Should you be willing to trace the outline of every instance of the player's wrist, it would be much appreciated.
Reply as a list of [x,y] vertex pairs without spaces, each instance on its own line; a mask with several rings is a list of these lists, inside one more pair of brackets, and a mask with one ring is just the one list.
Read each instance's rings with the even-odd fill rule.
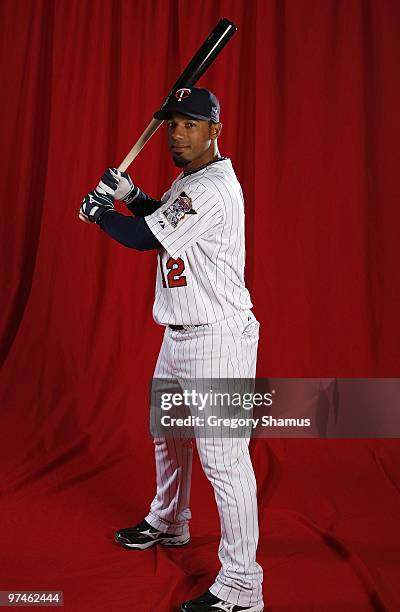
[[118,212],[112,207],[107,206],[103,206],[99,208],[99,210],[95,216],[94,222],[98,225],[101,226],[101,224],[107,214],[112,213],[118,215]]
[[120,199],[124,204],[128,207],[134,204],[134,203],[140,195],[141,191],[138,186],[137,186],[132,183],[132,185],[130,191]]

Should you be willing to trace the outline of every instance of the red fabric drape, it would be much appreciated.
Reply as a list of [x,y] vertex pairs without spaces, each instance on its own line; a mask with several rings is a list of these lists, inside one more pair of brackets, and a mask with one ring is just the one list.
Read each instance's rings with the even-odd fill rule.
[[[175,0],[4,0],[0,5],[2,88],[1,274],[2,304],[0,312],[2,377],[0,437],[3,472],[0,556],[0,589],[64,589],[67,610],[174,610],[181,601],[206,589],[217,569],[218,522],[209,486],[196,465],[193,487],[193,544],[183,551],[148,551],[139,557],[112,546],[111,531],[141,519],[155,490],[152,444],[148,431],[147,390],[162,334],[151,319],[156,261],[154,255],[131,252],[76,218],[82,195],[94,186],[105,168],[122,160],[197,47],[222,15],[238,23],[238,33],[200,83],[215,91],[221,100],[223,129],[219,150],[231,158],[246,195],[247,279],[261,327],[258,376],[397,376],[399,371],[399,189],[398,185],[400,6],[396,0],[249,0],[207,0],[199,3]],[[260,490],[260,560],[265,570],[265,601],[275,611],[396,609],[398,594],[398,544],[400,465],[397,441],[257,440],[252,450]],[[153,196],[161,195],[175,175],[161,128],[130,168],[134,180]]]

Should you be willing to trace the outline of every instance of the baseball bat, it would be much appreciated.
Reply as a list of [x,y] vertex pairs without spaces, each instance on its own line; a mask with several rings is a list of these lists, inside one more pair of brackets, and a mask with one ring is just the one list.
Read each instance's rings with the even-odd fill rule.
[[[173,92],[180,88],[193,86],[200,78],[212,63],[236,31],[238,27],[226,18],[222,18],[217,24],[204,42],[200,47],[173,86],[161,105],[161,109],[166,105]],[[162,120],[152,119],[136,143],[118,167],[119,171],[125,171],[129,166],[144,146],[163,122]]]
[[[200,78],[216,58],[221,51],[237,30],[236,25],[227,19],[223,17],[217,24],[189,62],[163,101],[161,108],[165,106],[173,92],[180,88],[193,86]],[[137,141],[124,159],[117,168],[121,171],[125,171],[164,121],[153,118],[143,132]],[[79,214],[81,220],[86,221],[83,216]]]

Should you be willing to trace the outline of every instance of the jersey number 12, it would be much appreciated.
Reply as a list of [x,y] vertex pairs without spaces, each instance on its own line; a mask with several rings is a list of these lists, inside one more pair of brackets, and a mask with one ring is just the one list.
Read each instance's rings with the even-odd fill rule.
[[171,257],[166,261],[166,268],[169,270],[165,278],[162,265],[161,256],[160,259],[160,267],[162,278],[162,284],[164,288],[173,288],[178,287],[187,286],[186,276],[182,275],[185,269],[185,263],[181,258],[175,259]]

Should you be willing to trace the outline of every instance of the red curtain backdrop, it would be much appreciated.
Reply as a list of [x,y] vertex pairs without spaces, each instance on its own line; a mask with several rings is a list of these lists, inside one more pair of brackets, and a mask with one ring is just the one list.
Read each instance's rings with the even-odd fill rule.
[[[2,369],[0,437],[1,463],[0,589],[64,590],[65,610],[164,612],[179,609],[180,602],[207,589],[217,572],[218,520],[210,486],[196,463],[193,479],[193,540],[189,547],[178,551],[151,549],[143,553],[124,551],[112,543],[113,530],[141,520],[154,493],[153,447],[148,430],[147,391],[163,332],[151,320],[156,264],[155,254],[130,251],[76,217],[80,201],[108,166],[118,164],[137,139],[184,66],[220,17],[228,17],[238,25],[238,32],[199,84],[214,90],[221,100],[223,129],[219,150],[231,158],[246,196],[247,280],[261,327],[258,376],[398,377],[400,364],[399,221],[400,4],[395,0],[93,0],[3,0],[0,6],[2,102],[1,193],[1,353]],[[251,446],[259,486],[261,535],[259,557],[265,573],[265,603],[273,612],[399,610],[400,457],[397,440],[258,440]],[[164,192],[175,175],[162,127],[129,169],[134,181],[156,198]]]

